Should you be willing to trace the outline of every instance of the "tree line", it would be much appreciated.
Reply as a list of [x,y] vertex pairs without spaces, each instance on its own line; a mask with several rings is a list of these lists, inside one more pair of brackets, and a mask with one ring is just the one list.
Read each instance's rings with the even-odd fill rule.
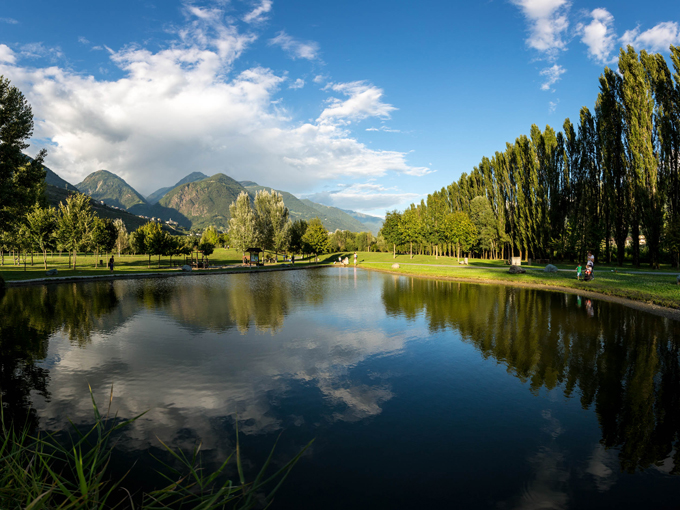
[[680,260],[680,46],[670,46],[671,71],[662,55],[636,51],[630,46],[619,51],[618,71],[606,67],[599,79],[599,91],[593,110],[581,108],[577,125],[566,119],[560,133],[548,126],[542,131],[534,124],[529,134],[520,136],[490,157],[484,157],[472,171],[401,213],[388,213],[382,233],[389,243],[404,250],[413,245],[421,252],[437,253],[454,245],[491,258],[506,258],[512,255],[543,259],[582,259],[589,249],[600,259],[621,264],[627,259],[637,266],[644,260],[654,267],[664,260],[678,267]]

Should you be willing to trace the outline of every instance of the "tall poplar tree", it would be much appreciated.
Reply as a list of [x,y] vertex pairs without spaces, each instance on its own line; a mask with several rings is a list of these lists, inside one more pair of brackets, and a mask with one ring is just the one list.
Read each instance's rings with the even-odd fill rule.
[[245,250],[257,243],[260,238],[257,228],[255,215],[251,206],[250,197],[247,192],[243,191],[238,196],[236,201],[231,204],[229,209],[231,217],[229,223],[229,234],[231,242],[237,250],[241,251],[245,257]]

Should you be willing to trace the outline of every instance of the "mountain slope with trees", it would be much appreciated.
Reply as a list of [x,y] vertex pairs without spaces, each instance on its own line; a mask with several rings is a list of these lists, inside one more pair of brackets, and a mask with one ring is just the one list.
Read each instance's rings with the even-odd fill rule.
[[106,170],[100,170],[90,174],[80,183],[76,185],[77,189],[81,192],[86,194],[96,200],[104,201],[108,205],[129,209],[135,205],[146,204],[146,199],[133,188],[124,180],[118,176]]
[[176,187],[187,183],[194,182],[208,178],[208,176],[200,172],[193,172],[179,181],[173,186],[161,188],[146,197],[146,201],[151,205],[155,204],[161,200],[167,193]]
[[229,207],[237,198],[240,193],[246,191],[242,185],[230,177],[220,173],[199,181],[184,184],[173,189],[162,198],[157,204],[167,209],[174,209],[187,218],[193,228],[202,228],[212,225],[222,228],[227,228],[230,216]]

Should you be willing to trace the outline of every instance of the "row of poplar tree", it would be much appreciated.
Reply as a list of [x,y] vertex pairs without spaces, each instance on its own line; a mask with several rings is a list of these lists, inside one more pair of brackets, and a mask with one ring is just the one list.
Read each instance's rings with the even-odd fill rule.
[[629,46],[620,50],[617,71],[606,67],[599,79],[599,91],[593,111],[582,107],[577,125],[566,119],[561,133],[548,126],[542,131],[534,124],[528,137],[524,134],[491,157],[486,157],[468,174],[401,213],[388,213],[383,231],[386,240],[395,245],[416,244],[418,249],[436,253],[443,246],[464,246],[474,236],[468,249],[488,257],[505,258],[511,255],[544,259],[581,259],[589,249],[601,260],[622,264],[627,257],[637,266],[643,257],[653,268],[663,261],[672,262],[677,268],[680,255],[680,46],[670,46],[671,71],[662,55],[636,51]]

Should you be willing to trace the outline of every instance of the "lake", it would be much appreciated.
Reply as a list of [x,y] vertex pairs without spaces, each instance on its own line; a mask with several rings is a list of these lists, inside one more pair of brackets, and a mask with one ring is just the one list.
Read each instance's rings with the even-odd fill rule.
[[151,454],[163,455],[159,440],[188,451],[200,441],[206,467],[219,465],[234,449],[237,415],[246,470],[255,474],[282,432],[274,457],[279,466],[315,437],[315,442],[291,472],[272,508],[320,509],[483,508],[497,509],[676,508],[680,505],[680,323],[616,304],[564,293],[403,277],[357,269],[336,267],[297,271],[71,284],[7,289],[0,297],[0,384],[6,414],[53,432],[70,428],[69,421],[85,426],[93,421],[88,383],[104,408],[113,384],[113,410],[124,419],[149,410],[119,436],[114,472],[136,463],[125,485],[136,491],[160,483]]

